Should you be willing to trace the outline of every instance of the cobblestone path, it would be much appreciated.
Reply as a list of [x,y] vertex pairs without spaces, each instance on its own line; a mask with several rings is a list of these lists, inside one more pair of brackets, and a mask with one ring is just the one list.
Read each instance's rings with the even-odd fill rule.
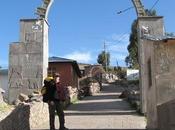
[[[134,109],[130,107],[130,106],[127,102],[123,100],[118,98],[122,90],[123,89],[118,86],[110,85],[107,84],[103,86],[102,92],[93,96],[86,97],[82,100],[77,103],[72,105],[65,111],[66,125],[70,130],[145,130],[145,118],[142,116],[138,115]],[[40,129],[41,130],[48,130],[48,126],[44,127],[46,128]],[[57,129],[59,125],[57,122]],[[57,121],[58,123],[58,117],[57,119],[56,117]]]

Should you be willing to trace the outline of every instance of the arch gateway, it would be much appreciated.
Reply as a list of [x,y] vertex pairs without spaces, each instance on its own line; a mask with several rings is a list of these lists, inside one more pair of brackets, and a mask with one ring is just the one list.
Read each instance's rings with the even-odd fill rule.
[[[41,6],[37,8],[36,14],[38,15],[38,18],[32,19],[20,19],[20,38],[19,42],[12,43],[10,46],[9,59],[9,72],[8,77],[9,77],[8,81],[9,91],[9,102],[12,103],[20,93],[29,94],[34,90],[38,89],[42,86],[43,78],[47,76],[48,58],[48,31],[49,27],[48,22],[48,16],[50,8],[53,3],[53,0],[44,0]],[[163,88],[162,84],[168,83],[159,81],[163,79],[157,79],[156,74],[153,69],[157,64],[153,64],[153,59],[149,59],[157,54],[152,50],[153,55],[146,57],[145,53],[149,51],[145,48],[150,48],[146,46],[149,41],[148,37],[146,39],[142,29],[146,28],[149,33],[146,34],[146,36],[151,36],[149,35],[156,36],[164,36],[163,17],[158,16],[156,17],[152,17],[146,16],[141,0],[132,0],[133,3],[136,10],[138,23],[139,50],[140,74],[141,101],[141,107],[142,113],[147,113],[148,121],[148,128],[154,129],[158,127],[159,122],[161,122],[159,116],[161,117],[161,113],[156,109],[160,107],[159,101],[161,97],[162,91],[156,88],[162,88],[162,90],[167,90],[169,87],[174,92],[175,90],[172,86],[174,80],[170,80],[172,84],[164,86],[167,88]],[[174,97],[173,93],[167,93],[163,93],[165,98],[170,94],[168,100],[162,99],[163,103],[170,101]],[[148,81],[149,74],[153,74],[151,79],[155,82],[153,82],[152,87],[148,88]],[[147,68],[150,68],[152,71],[149,73]],[[173,66],[169,66],[169,68],[174,69]],[[166,78],[168,78],[166,71],[165,74]],[[161,39],[159,44],[163,44]],[[153,43],[151,47],[156,47]],[[158,84],[156,84],[154,79],[156,79]],[[172,42],[173,44],[168,45],[174,45],[175,42]],[[159,46],[161,50],[161,46],[157,45],[159,49]],[[158,90],[158,98],[156,95]],[[163,39],[167,41],[170,39]],[[173,114],[170,113],[170,115],[175,115]],[[163,109],[161,107],[160,111]],[[158,112],[160,115],[157,115]]]
[[[38,16],[38,18],[34,19],[21,19],[20,22],[20,41],[15,43],[10,44],[9,61],[9,72],[8,76],[9,96],[9,102],[11,103],[15,100],[17,95],[21,93],[27,94],[31,93],[34,89],[38,89],[42,86],[43,78],[47,75],[48,59],[48,28],[49,30],[48,21],[48,16],[50,8],[54,1],[55,0],[43,0],[43,2],[41,6],[37,8],[36,12],[35,12]],[[138,16],[140,16],[144,14],[144,10],[141,8],[143,7],[140,1],[141,0],[132,0],[133,3],[136,9]]]

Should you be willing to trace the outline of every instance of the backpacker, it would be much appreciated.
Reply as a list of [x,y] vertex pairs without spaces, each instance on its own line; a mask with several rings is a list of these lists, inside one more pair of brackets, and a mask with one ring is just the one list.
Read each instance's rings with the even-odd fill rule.
[[44,85],[41,90],[41,93],[43,98],[43,102],[48,102],[48,101],[50,98],[50,92],[48,91],[51,91],[53,87],[53,83],[54,83],[53,77],[48,77],[44,79]]

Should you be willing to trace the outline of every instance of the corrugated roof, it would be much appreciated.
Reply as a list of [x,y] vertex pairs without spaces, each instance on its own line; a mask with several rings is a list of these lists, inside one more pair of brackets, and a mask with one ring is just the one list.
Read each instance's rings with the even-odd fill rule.
[[56,56],[52,57],[49,57],[49,62],[77,62],[75,60],[69,59],[58,57],[54,57]]
[[168,35],[162,36],[148,35],[143,35],[143,37],[141,38],[148,40],[154,41],[158,41],[171,40],[175,40],[175,36],[166,36]]

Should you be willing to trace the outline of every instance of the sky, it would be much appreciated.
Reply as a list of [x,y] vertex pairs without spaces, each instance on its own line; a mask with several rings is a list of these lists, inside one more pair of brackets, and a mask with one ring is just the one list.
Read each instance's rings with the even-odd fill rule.
[[[133,6],[131,0],[54,0],[54,2],[49,13],[49,17],[48,20],[50,25],[49,32],[49,56],[57,56],[76,60],[81,63],[96,64],[98,55],[100,53],[104,50],[104,41],[106,44],[106,49],[111,55],[110,61],[110,65],[115,66],[117,65],[117,63],[121,66],[126,66],[124,59],[128,54],[127,47],[129,43],[129,38],[131,27],[133,20],[137,18],[136,14],[135,9],[131,9],[119,15],[117,12],[128,8]],[[19,41],[19,20],[29,18],[36,18],[35,11],[37,7],[41,5],[42,0],[1,0],[0,17],[0,45],[1,43],[0,52],[0,66],[7,68],[8,64],[9,44]],[[173,0],[160,0],[154,8],[159,16],[164,16],[164,24],[166,32],[175,33],[175,20],[174,16],[175,8],[174,9],[175,1]],[[154,4],[157,0],[141,0],[145,8],[150,9]]]

